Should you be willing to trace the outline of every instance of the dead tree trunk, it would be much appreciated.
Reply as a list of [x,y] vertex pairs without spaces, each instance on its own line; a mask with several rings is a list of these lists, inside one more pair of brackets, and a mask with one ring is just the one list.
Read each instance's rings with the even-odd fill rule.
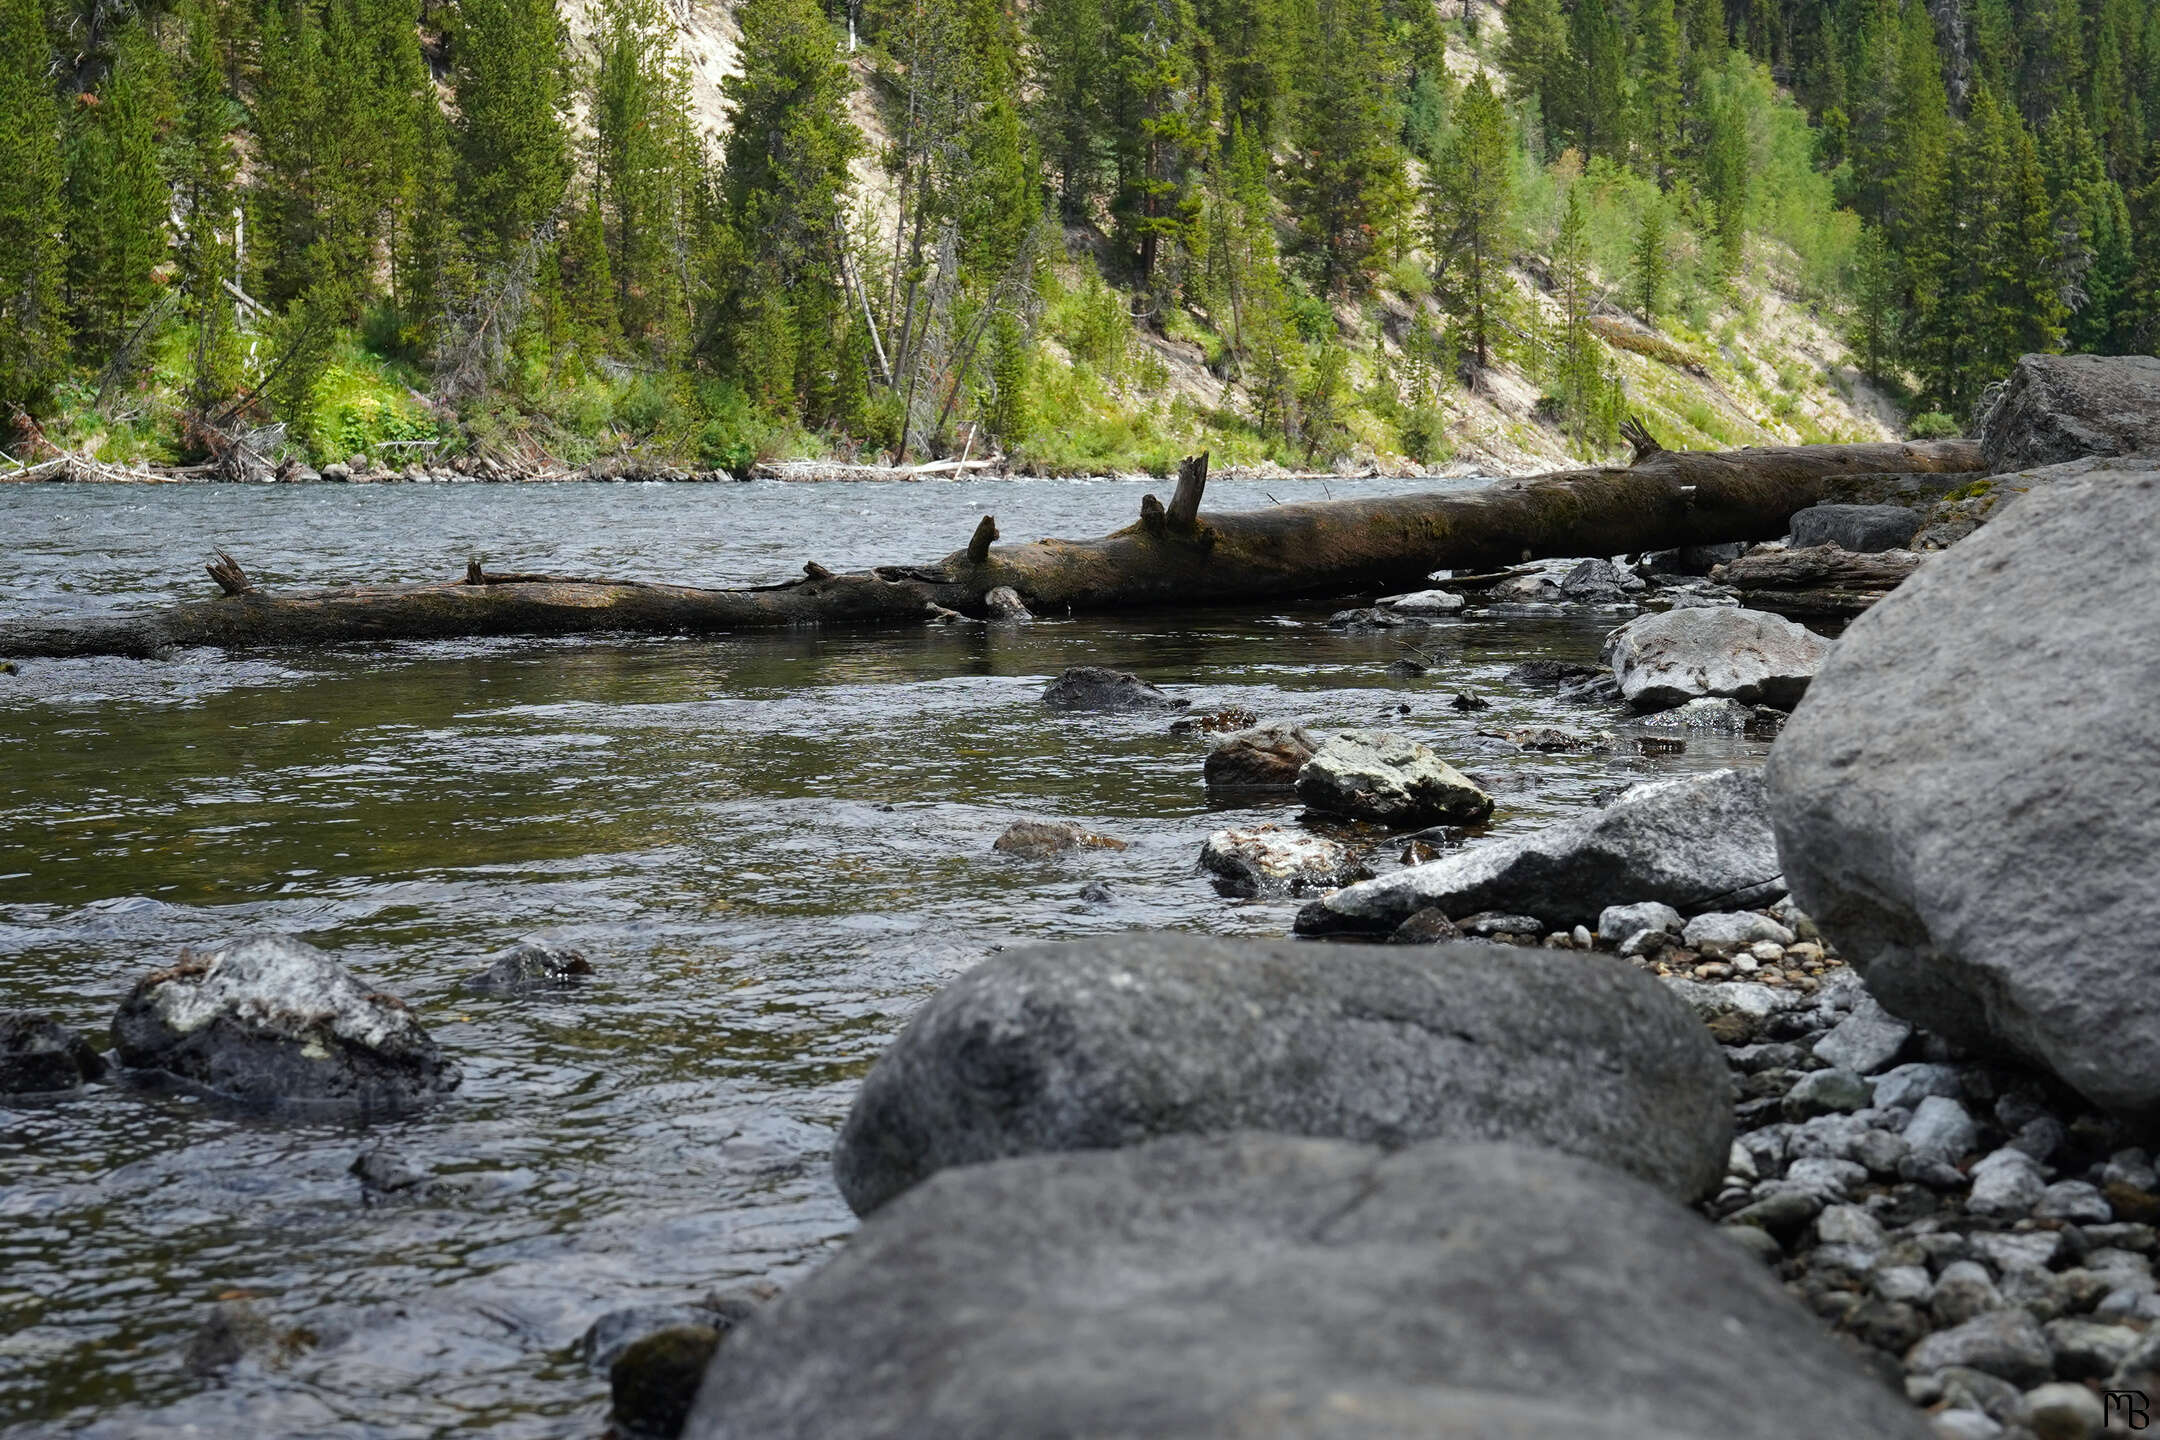
[[932,566],[883,566],[867,574],[836,575],[811,564],[805,579],[780,586],[715,590],[614,579],[471,573],[465,581],[277,593],[257,589],[135,616],[0,626],[0,656],[147,655],[189,646],[249,646],[527,634],[710,633],[802,625],[903,625],[984,613],[984,595],[1010,585],[1035,613],[1102,611],[1331,595],[1417,585],[1437,568],[1490,570],[1541,557],[1614,554],[1783,535],[1791,515],[1858,475],[1978,472],[1982,461],[1973,441],[1655,453],[1632,467],[1565,472],[1468,491],[1305,503],[1237,513],[1199,514],[1206,457],[1186,463],[1170,510],[1148,495],[1139,522],[1102,539],[996,546],[994,521],[985,516],[968,546]]

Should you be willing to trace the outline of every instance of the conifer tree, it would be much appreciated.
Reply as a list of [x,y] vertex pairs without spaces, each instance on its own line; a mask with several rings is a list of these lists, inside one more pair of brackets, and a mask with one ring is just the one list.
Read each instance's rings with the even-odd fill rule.
[[1028,9],[1028,66],[1038,96],[1031,115],[1040,147],[1053,175],[1060,208],[1070,217],[1079,217],[1097,191],[1107,146],[1106,56],[1111,34],[1106,12],[1107,0],[1039,0]]
[[[1744,253],[1748,208],[1753,179],[1753,160],[1749,130],[1750,116],[1736,84],[1727,82],[1716,89],[1710,108],[1710,128],[1702,164],[1702,192],[1710,205],[1719,274],[1729,279],[1739,274]],[[1734,64],[1745,64],[1736,56]]]
[[1662,310],[1668,275],[1668,237],[1664,202],[1654,198],[1644,204],[1631,253],[1627,292],[1634,308],[1643,320],[1654,327]]
[[1628,138],[1625,132],[1626,102],[1625,98],[1626,64],[1625,38],[1614,19],[1607,0],[1578,0],[1571,17],[1568,119],[1573,137],[1586,162],[1599,155],[1621,162],[1627,158]]
[[206,412],[238,386],[240,359],[229,285],[236,271],[232,234],[236,164],[228,128],[232,110],[225,87],[225,60],[211,0],[197,0],[186,13],[187,46],[179,87],[179,122],[175,139],[175,208],[181,218],[177,269],[187,317],[195,328],[189,401],[196,413]]
[[1678,147],[1683,76],[1680,33],[1673,0],[1643,0],[1638,15],[1639,36],[1634,133],[1642,146],[1648,171],[1662,186],[1670,184],[1673,158]]
[[1289,86],[1289,45],[1293,24],[1290,0],[1194,0],[1196,27],[1195,55],[1199,77],[1210,97],[1203,110],[1212,110],[1225,133],[1235,124],[1250,138],[1264,145],[1276,134],[1281,109]]
[[1601,381],[1597,342],[1588,325],[1594,296],[1590,271],[1588,216],[1578,184],[1569,187],[1553,252],[1553,288],[1560,310],[1553,343],[1555,389],[1572,431],[1578,439],[1585,438]]
[[1506,12],[1507,32],[1499,63],[1508,81],[1509,96],[1519,105],[1535,99],[1545,131],[1543,142],[1549,153],[1557,150],[1574,123],[1565,100],[1568,53],[1568,23],[1558,0],[1511,0]]
[[1865,225],[1855,251],[1853,299],[1848,337],[1863,375],[1876,382],[1888,378],[1900,344],[1900,322],[1905,294],[1898,263],[1879,227]]
[[1374,57],[1384,53],[1379,0],[1315,0],[1301,42],[1290,135],[1291,154],[1284,168],[1283,190],[1322,293],[1362,291],[1372,258],[1390,236],[1406,208],[1408,196],[1393,96],[1369,80]]
[[606,253],[618,324],[610,326],[661,357],[677,353],[689,331],[687,267],[695,205],[697,146],[688,121],[689,81],[687,68],[674,51],[673,30],[657,0],[602,0],[590,102],[594,188],[591,204],[611,222]]
[[1299,353],[1277,251],[1264,145],[1247,137],[1240,122],[1232,120],[1229,136],[1210,169],[1203,288],[1219,328],[1225,328],[1233,361],[1253,404],[1255,424],[1263,431],[1293,442],[1298,434],[1297,396]]
[[1193,111],[1196,98],[1193,13],[1190,0],[1119,0],[1115,7],[1116,40],[1109,108],[1117,181],[1111,204],[1121,235],[1135,256],[1141,286],[1152,280],[1162,240],[1181,240],[1197,216],[1190,183],[1203,143],[1201,118]]
[[563,115],[563,41],[552,0],[458,0],[458,25],[452,51],[457,98],[455,195],[466,242],[475,261],[492,269],[510,265],[558,216],[570,175],[570,147]]
[[68,284],[73,333],[84,361],[101,366],[128,338],[158,292],[153,270],[165,259],[171,194],[160,158],[160,132],[170,113],[169,83],[163,54],[140,21],[130,21],[113,38],[113,63],[101,90],[81,114],[69,171]]
[[61,138],[61,117],[48,78],[49,49],[41,6],[34,0],[0,0],[0,423],[13,406],[39,406],[60,374],[68,340],[61,294],[66,260],[62,238],[65,175]]
[[2059,289],[2070,309],[2065,338],[2073,351],[2122,354],[2135,343],[2126,316],[2133,278],[2134,258],[2127,196],[2109,176],[2101,150],[2076,107],[2069,107],[2050,118],[2041,135],[2042,168],[2053,208],[2062,282]]
[[1479,370],[1486,368],[1503,321],[1510,285],[1505,271],[1516,255],[1515,206],[1508,128],[1504,109],[1482,73],[1467,84],[1457,111],[1457,124],[1432,173],[1427,199],[1432,251],[1436,263],[1435,291],[1462,326],[1463,336]]

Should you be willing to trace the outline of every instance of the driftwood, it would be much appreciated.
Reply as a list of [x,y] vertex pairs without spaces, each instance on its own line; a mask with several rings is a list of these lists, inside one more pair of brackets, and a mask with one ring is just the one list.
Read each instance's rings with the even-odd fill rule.
[[1918,569],[1925,557],[1908,551],[1853,553],[1831,544],[1802,549],[1751,553],[1713,570],[1712,577],[1738,589],[1743,605],[1803,619],[1851,618],[1870,608]]
[[1969,440],[1759,449],[1720,453],[1661,451],[1630,467],[1593,469],[1497,483],[1481,490],[1314,502],[1227,514],[1200,514],[1206,457],[1187,462],[1170,509],[1146,496],[1140,522],[1101,539],[994,546],[995,522],[986,516],[968,546],[930,566],[882,566],[868,573],[839,575],[809,564],[804,579],[776,586],[715,590],[620,579],[490,574],[474,562],[463,581],[281,592],[258,589],[133,616],[0,626],[0,656],[149,655],[180,647],[305,644],[519,634],[710,633],[801,625],[900,625],[984,614],[988,591],[1010,585],[1036,614],[1279,600],[1421,585],[1436,568],[1489,572],[1540,557],[1614,554],[1782,535],[1793,512],[1815,503],[1838,481],[1869,474],[1977,472],[1979,448]]

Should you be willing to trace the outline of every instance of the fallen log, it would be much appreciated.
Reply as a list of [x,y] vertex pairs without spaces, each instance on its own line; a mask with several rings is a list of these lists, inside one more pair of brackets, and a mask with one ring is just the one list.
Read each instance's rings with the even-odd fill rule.
[[1926,557],[1909,551],[1853,553],[1831,544],[1806,548],[1755,552],[1713,569],[1710,577],[1737,588],[1742,605],[1799,619],[1851,619],[1881,600],[1918,569]]
[[986,516],[967,546],[931,566],[881,566],[869,573],[835,575],[812,563],[798,582],[742,589],[706,589],[622,579],[487,574],[476,562],[462,581],[280,592],[259,589],[136,615],[0,626],[0,656],[148,655],[193,646],[236,647],[530,634],[707,633],[804,625],[900,625],[984,614],[988,592],[1008,585],[1038,614],[1315,597],[1420,585],[1434,569],[1495,570],[1540,557],[1616,554],[1782,535],[1792,513],[1820,500],[1833,484],[1863,475],[1978,472],[1979,448],[1970,440],[1651,454],[1633,466],[1568,472],[1463,491],[1304,503],[1236,513],[1200,514],[1206,457],[1183,466],[1172,508],[1145,496],[1140,521],[1103,539],[995,546],[996,524]]

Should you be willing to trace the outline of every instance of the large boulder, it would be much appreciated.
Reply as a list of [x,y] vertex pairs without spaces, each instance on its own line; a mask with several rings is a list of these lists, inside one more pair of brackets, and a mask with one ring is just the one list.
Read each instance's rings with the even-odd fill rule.
[[1639,970],[1611,959],[1561,952],[1533,966],[1491,945],[1330,948],[1170,934],[1137,933],[1010,951],[978,966],[932,998],[866,1077],[835,1148],[835,1178],[852,1208],[866,1214],[941,1168],[1042,1151],[1121,1147],[1166,1134],[1258,1130],[1399,1145],[1436,1137],[1540,1143],[1609,1163],[1689,1199],[1715,1188],[1729,1152],[1731,1114],[1721,1053],[1687,1007]]
[[1211,790],[1291,793],[1294,789],[1298,772],[1317,750],[1316,742],[1303,727],[1292,724],[1275,724],[1229,734],[1207,755],[1203,766],[1204,782]]
[[1790,708],[1804,692],[1831,644],[1782,616],[1746,609],[1693,607],[1644,615],[1617,629],[1606,641],[1603,658],[1613,671],[1623,699],[1638,711],[1661,710],[1704,697],[1726,697],[1748,703]]
[[1064,711],[1112,711],[1186,708],[1191,702],[1181,699],[1174,699],[1136,675],[1097,666],[1075,666],[1067,669],[1045,689],[1041,702],[1049,709]]
[[1344,1142],[1245,1134],[1219,1138],[1178,1137],[1123,1151],[1029,1157],[944,1172],[869,1219],[831,1262],[734,1332],[714,1356],[684,1434],[692,1440],[857,1440],[901,1436],[964,1440],[1036,1440],[1080,1436],[1469,1440],[1564,1436],[1582,1440],[1786,1440],[1799,1435],[1925,1440],[1924,1419],[1862,1366],[1746,1252],[1651,1187],[1580,1159],[1522,1146],[1433,1143],[1394,1153]]
[[2092,456],[2119,456],[2160,451],[2160,359],[2149,356],[2034,355],[2024,356],[1986,406],[1978,427],[1983,458],[1991,473],[2014,471]]
[[1595,926],[1606,906],[1658,900],[1686,914],[1770,904],[1785,892],[1758,773],[1723,770],[1634,786],[1610,805],[1535,832],[1474,847],[1343,889],[1306,906],[1296,919],[1299,933],[1386,932],[1426,907],[1438,907],[1453,919],[1493,910],[1534,915],[1552,927]]
[[1494,803],[1491,797],[1422,744],[1391,732],[1342,731],[1328,738],[1297,773],[1297,796],[1312,810],[1409,829],[1443,823],[1476,823],[1490,817]]
[[2102,475],[2028,494],[1853,625],[1773,749],[1766,772],[1772,818],[1795,899],[1854,964],[1879,1002],[1930,1031],[1992,1053],[2008,1050],[2047,1067],[2101,1106],[2160,1119],[2160,989],[2153,984],[2152,945],[2160,930],[2160,747],[2152,704],[2160,689],[2160,592],[2147,582],[2113,586],[2103,605],[2074,576],[2160,576],[2160,461],[2145,472]]
[[0,1011],[0,1094],[20,1094],[70,1091],[104,1077],[108,1065],[83,1036],[41,1011]]
[[1795,513],[1791,520],[1791,539],[1795,549],[1831,545],[1852,553],[1876,553],[1907,547],[1919,529],[1923,518],[1915,509],[1894,505],[1819,504]]
[[1215,831],[1203,845],[1200,866],[1216,875],[1218,888],[1230,895],[1247,898],[1267,898],[1318,893],[1371,877],[1372,871],[1349,846],[1337,841],[1269,824]]
[[401,1000],[367,986],[326,953],[289,937],[255,937],[207,952],[183,951],[178,963],[142,978],[122,1003],[111,1026],[114,1043],[123,1065],[164,1075],[226,1099],[269,1104],[329,1104],[375,1114],[413,1109],[456,1087],[462,1077]]

